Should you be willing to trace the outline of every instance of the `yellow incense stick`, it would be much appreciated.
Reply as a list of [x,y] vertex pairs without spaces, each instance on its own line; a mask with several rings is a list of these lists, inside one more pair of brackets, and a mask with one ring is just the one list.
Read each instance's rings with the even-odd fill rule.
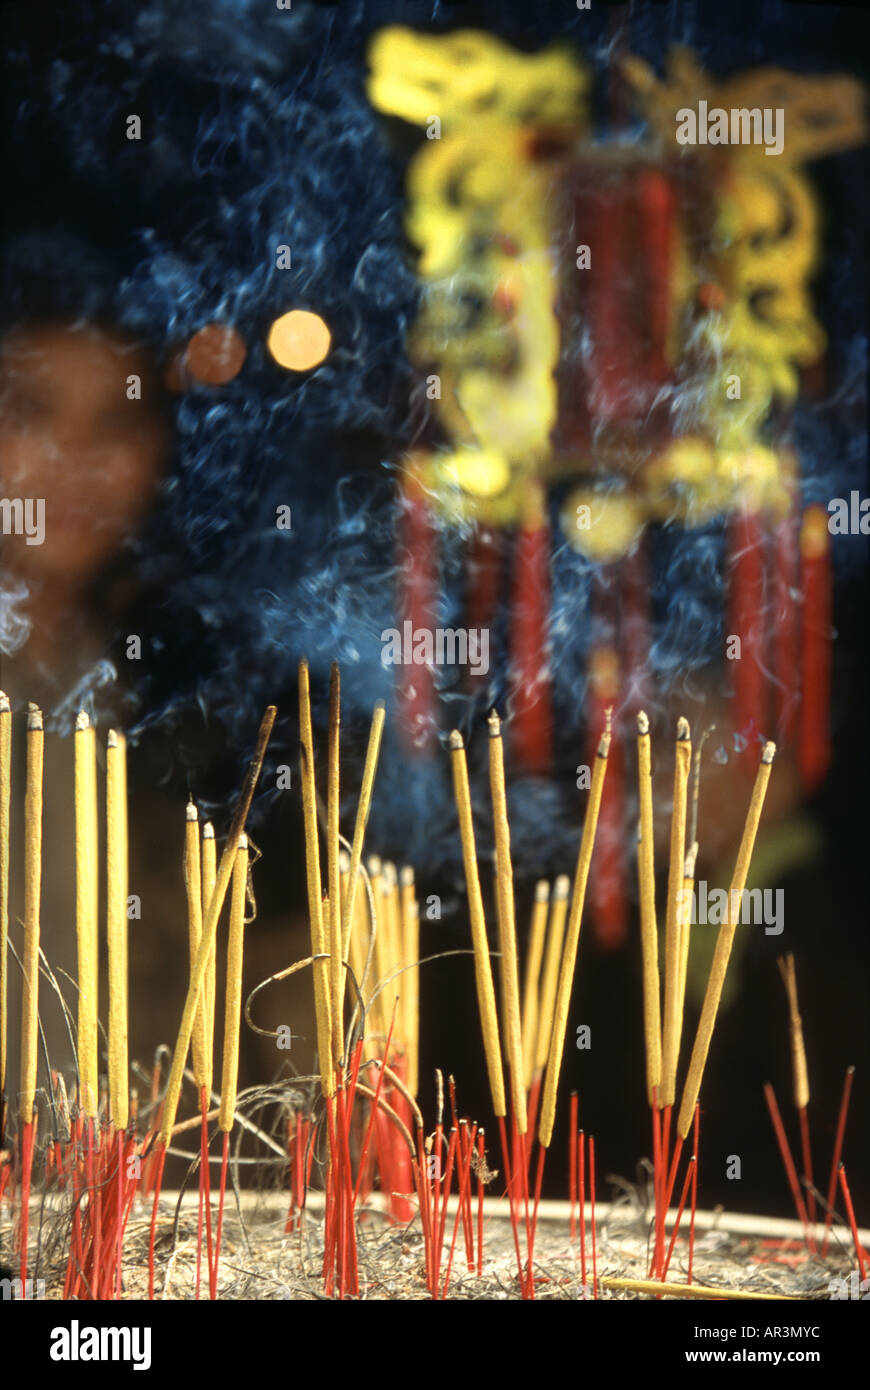
[[231,1131],[234,1121],[238,1082],[239,1040],[242,999],[243,955],[248,868],[248,839],[244,834],[239,837],[233,870],[227,955],[221,1096],[218,1123],[220,1131],[227,1133]]
[[540,975],[546,929],[550,889],[547,880],[540,880],[536,883],[529,934],[529,942],[525,965],[522,1014],[523,1073],[526,1090],[531,1086],[535,1069],[535,1047],[537,1034]]
[[[216,1009],[216,946],[214,943],[209,955],[203,990],[203,998],[200,1002],[204,1020],[205,1049],[204,1070],[205,1077],[204,1084],[210,1095],[213,1081],[215,1017]],[[216,849],[213,824],[208,822],[203,825],[201,847],[202,893],[202,903],[203,921],[214,888],[216,876]]]
[[564,1048],[564,1042],[582,920],[583,908],[611,742],[610,715],[608,710],[607,727],[599,742],[577,864],[558,985],[539,1127],[539,1142],[543,1148],[548,1148],[552,1138],[556,1104],[556,1095]]
[[339,878],[340,736],[340,675],[338,665],[334,662],[331,666],[329,704],[327,807],[327,880],[329,903],[328,932],[330,1005],[333,1031],[332,1048],[334,1061],[337,1065],[343,1057],[343,1013],[344,983],[340,887]]
[[639,789],[640,835],[638,846],[638,862],[643,985],[644,1027],[648,1102],[652,1106],[654,1089],[661,1082],[661,1037],[660,988],[655,897],[654,854],[654,834],[649,723],[646,713],[642,711],[637,716],[638,736],[637,740]]
[[549,1053],[553,1018],[571,886],[569,876],[560,874],[555,881],[551,903],[538,1013],[535,1059],[535,1071],[540,1074],[546,1065]]
[[359,869],[369,813],[385,718],[385,706],[379,701],[374,708],[366,756],[351,850],[347,896],[344,903],[342,925],[343,958],[347,958],[351,931],[358,894]]
[[470,793],[465,750],[461,734],[454,730],[449,738],[455,797],[459,819],[474,954],[476,987],[491,1096],[496,1117],[506,1116],[506,1102],[496,1007],[474,835]]
[[[191,973],[195,966],[202,938],[202,879],[199,822],[197,808],[190,801],[186,809],[184,864],[184,878],[186,893],[188,920],[189,965]],[[204,988],[199,999],[195,1016],[192,1038],[192,1070],[197,1087],[202,1088],[206,1085],[207,1053],[210,1049],[210,1043],[206,1035],[206,1016],[207,992]]]
[[127,875],[126,864],[127,842],[124,763],[126,756],[125,739],[111,729],[107,736],[106,759],[106,909],[109,1005],[108,1042],[108,1077],[111,1118],[116,1130],[126,1130],[129,1118],[127,931]]
[[683,887],[688,787],[691,768],[691,740],[689,724],[683,717],[677,723],[674,782],[665,932],[665,980],[661,1082],[658,1095],[659,1107],[673,1105],[675,1098],[679,1019],[679,985],[682,926]]
[[38,972],[40,933],[40,903],[41,889],[44,739],[42,713],[35,704],[29,704],[27,722],[27,747],[25,793],[24,856],[24,939],[22,963],[23,982],[19,1103],[19,1119],[22,1125],[32,1123],[37,1071],[38,1021]]
[[327,957],[328,946],[323,917],[315,780],[308,663],[302,659],[298,670],[302,792],[311,947],[312,956],[319,957],[313,964],[316,1021],[319,1061],[323,1093],[329,1098],[334,1092],[329,961]]
[[169,1142],[175,1120],[199,996],[207,973],[209,955],[213,952],[218,921],[233,870],[238,840],[243,831],[277,713],[275,706],[268,706],[259,728],[255,750],[247,770],[241,794],[231,824],[229,837],[221,857],[214,888],[203,923],[202,941],[190,982],[177,1038],[165,1097],[159,1141],[165,1147]]
[[682,899],[683,909],[681,916],[679,977],[677,996],[677,1007],[678,1017],[677,1030],[676,1061],[678,1065],[683,1028],[685,996],[693,911],[695,868],[699,846],[696,840],[691,846],[686,856],[682,886],[683,895]]
[[[345,957],[349,962],[358,989],[362,990],[367,948],[365,936],[367,917],[365,895],[359,892],[356,896],[348,948]],[[350,892],[349,881],[350,854],[343,850],[341,864],[342,904],[343,914]],[[357,996],[354,992],[354,1004]]]
[[678,1123],[678,1134],[685,1140],[691,1127],[716,1018],[739,916],[742,898],[775,753],[775,745],[768,741],[763,749],[731,883],[726,916],[720,928],[682,1097]]
[[97,798],[95,732],[85,711],[77,715],[75,734],[75,828],[77,956],[78,964],[78,1005],[77,1038],[81,1102],[86,1118],[97,1117],[99,1096],[98,965]]
[[504,1050],[507,1056],[514,1118],[519,1135],[526,1134],[527,1127],[526,1092],[524,1078],[513,877],[510,853],[510,835],[507,811],[503,746],[499,716],[493,711],[489,719],[490,786],[493,814],[496,855],[497,921],[500,949],[500,974],[502,989],[502,1014],[504,1034]]
[[0,692],[0,1109],[3,1108],[6,1082],[8,1017],[8,910],[10,831],[11,765],[11,706],[8,698],[4,692]]
[[810,1098],[809,1082],[801,1015],[799,1009],[794,956],[790,953],[778,959],[778,964],[787,995],[789,1011],[793,1085],[793,1096],[796,1109],[802,1110],[808,1105]]
[[403,954],[406,964],[410,966],[403,977],[406,982],[404,988],[406,1006],[405,1021],[407,1088],[411,1095],[416,1097],[419,1087],[419,967],[416,963],[420,957],[419,905],[416,899],[413,867],[403,866],[399,874]]
[[387,989],[382,992],[384,1016],[387,1021],[392,1016],[393,1006],[398,999],[398,1006],[394,1038],[399,1047],[405,1049],[405,1007],[402,1001],[404,990],[404,977],[395,973],[403,962],[401,958],[398,877],[394,863],[387,861],[383,865],[381,881],[381,915],[379,923],[385,946],[385,972],[382,978],[393,977]]

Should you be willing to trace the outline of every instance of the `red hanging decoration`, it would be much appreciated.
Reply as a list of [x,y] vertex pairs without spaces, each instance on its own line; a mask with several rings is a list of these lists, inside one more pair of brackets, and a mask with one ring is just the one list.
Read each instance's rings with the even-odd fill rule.
[[805,789],[809,792],[816,788],[826,775],[831,758],[830,709],[831,677],[832,583],[828,514],[822,506],[811,506],[804,513],[800,537],[801,572],[803,599],[800,640],[801,702],[799,744],[799,765]]
[[511,635],[512,713],[511,727],[512,757],[518,770],[539,774],[549,771],[552,759],[552,720],[548,630],[551,594],[550,557],[550,537],[542,491],[537,485],[530,485],[527,492],[521,524],[516,536],[510,626]]

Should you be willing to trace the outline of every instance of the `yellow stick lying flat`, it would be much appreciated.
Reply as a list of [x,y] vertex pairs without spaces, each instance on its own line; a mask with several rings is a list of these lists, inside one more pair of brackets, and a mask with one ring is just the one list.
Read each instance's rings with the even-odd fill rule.
[[786,1295],[770,1294],[714,1288],[693,1284],[664,1283],[653,1280],[636,1280],[604,1276],[598,1280],[599,1285],[604,1288],[639,1292],[672,1297],[704,1299],[723,1299],[739,1301],[802,1301]]

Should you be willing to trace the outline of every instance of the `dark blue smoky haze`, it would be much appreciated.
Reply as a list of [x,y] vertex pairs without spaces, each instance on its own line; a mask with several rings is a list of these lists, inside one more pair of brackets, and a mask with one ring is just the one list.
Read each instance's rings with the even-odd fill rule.
[[[176,446],[172,468],[151,521],[123,559],[137,581],[137,599],[115,634],[141,633],[147,658],[124,694],[133,738],[172,733],[194,714],[219,729],[237,770],[265,703],[277,701],[281,713],[271,762],[296,761],[295,672],[300,655],[310,659],[318,725],[322,735],[329,663],[341,662],[348,745],[361,750],[373,702],[392,695],[393,673],[381,664],[381,633],[395,623],[396,460],[427,428],[427,415],[403,344],[420,302],[413,258],[403,234],[403,165],[412,137],[371,110],[365,95],[367,43],[379,26],[399,22],[435,31],[482,26],[529,50],[558,37],[578,44],[597,73],[600,129],[607,134],[606,71],[619,36],[610,7],[500,0],[479,4],[296,3],[286,12],[269,0],[146,0],[141,4],[112,3],[11,9],[7,21],[5,188],[12,189],[2,267],[0,322],[77,317],[122,325],[162,358],[209,321],[232,322],[246,341],[249,355],[237,379],[222,388],[193,387],[172,404]],[[828,382],[822,396],[798,406],[793,427],[811,500],[863,484],[866,339],[861,228],[866,225],[866,156],[861,151],[821,162],[818,173],[828,217],[818,304],[830,342]],[[670,45],[685,42],[716,74],[767,62],[807,72],[855,71],[854,27],[847,11],[779,3],[711,5],[633,4],[627,46],[660,68]],[[578,831],[574,768],[581,761],[593,567],[560,541],[555,516],[550,670],[559,740],[554,778],[516,780],[511,789],[514,854],[522,871],[561,869]],[[661,527],[653,538],[654,689],[698,691],[721,643],[723,536],[716,526],[693,532]],[[392,724],[387,732],[372,822],[371,844],[433,868],[456,857],[456,839],[446,751],[410,759]],[[492,701],[510,716],[504,658],[472,697],[454,674],[439,676],[439,726],[471,733],[470,762],[484,803],[482,715]],[[333,349],[319,369],[299,376],[281,371],[265,350],[265,336],[274,317],[295,306],[316,310],[331,327]],[[462,622],[462,534],[440,535],[441,625]],[[58,698],[55,722],[66,723],[83,697],[98,710],[118,697],[105,665]],[[13,594],[0,617],[10,648],[20,637]],[[292,507],[292,530],[274,528],[279,505]],[[126,140],[129,115],[142,119],[142,141]],[[292,247],[292,269],[276,269],[276,248]]]

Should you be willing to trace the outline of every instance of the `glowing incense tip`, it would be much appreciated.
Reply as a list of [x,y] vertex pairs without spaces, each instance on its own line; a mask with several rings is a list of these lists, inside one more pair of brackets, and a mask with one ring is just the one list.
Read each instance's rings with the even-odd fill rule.
[[202,830],[202,835],[204,839],[214,839],[215,835],[214,828],[211,822],[206,822]]
[[248,839],[246,834],[242,833],[238,839],[236,847],[240,850],[248,850]]
[[90,728],[90,718],[85,710],[80,710],[76,717],[75,726],[76,732],[84,731]]
[[764,747],[761,757],[761,762],[765,764],[772,764],[776,750],[776,746],[774,742],[767,742]]
[[192,802],[188,802],[186,808],[186,820],[189,822],[193,822],[198,820],[198,811],[196,807]]
[[557,877],[554,885],[553,894],[554,899],[565,900],[569,897],[570,891],[570,879],[568,875],[562,874]]
[[5,692],[0,691],[0,713],[8,713],[11,711],[11,707],[9,699]]
[[27,729],[37,731],[43,729],[43,716],[42,712],[36,704],[29,702],[27,709]]
[[464,744],[462,736],[457,729],[450,733],[448,740],[449,748],[453,751],[459,751],[464,748]]
[[378,855],[373,855],[368,858],[367,865],[368,871],[370,876],[379,876],[383,870],[382,861]]
[[549,900],[550,892],[550,887],[547,880],[538,880],[535,886],[534,895],[536,902],[545,902]]
[[640,711],[637,716],[637,721],[638,735],[643,736],[648,735],[650,726],[648,716],[644,711]]
[[107,748],[118,748],[118,737],[117,733],[114,729],[110,729],[107,734],[106,744]]
[[685,717],[681,716],[677,722],[676,738],[680,741],[689,741],[691,736],[689,722]]
[[399,882],[401,887],[410,887],[414,885],[415,881],[415,876],[413,867],[409,866],[403,866],[399,873]]
[[497,713],[493,710],[488,717],[488,722],[489,734],[491,738],[499,738],[501,735],[501,722]]

